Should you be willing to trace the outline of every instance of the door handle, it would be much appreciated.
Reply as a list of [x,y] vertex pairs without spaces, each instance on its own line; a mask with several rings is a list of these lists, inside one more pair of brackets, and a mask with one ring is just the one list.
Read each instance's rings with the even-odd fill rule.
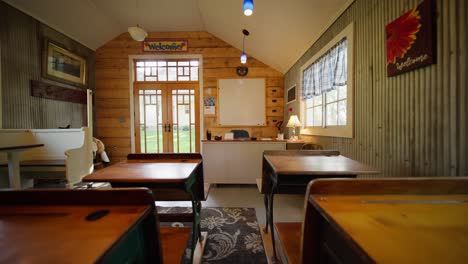
[[168,131],[166,132],[171,132],[171,128],[172,124],[168,124],[167,127],[168,125]]
[[164,131],[165,132],[167,132],[167,124],[165,124],[163,125]]

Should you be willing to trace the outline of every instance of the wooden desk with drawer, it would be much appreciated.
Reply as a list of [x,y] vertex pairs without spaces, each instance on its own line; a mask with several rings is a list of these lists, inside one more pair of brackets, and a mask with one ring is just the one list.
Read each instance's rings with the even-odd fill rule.
[[303,263],[466,263],[468,256],[468,178],[419,178],[366,180],[362,179],[316,180],[309,185],[307,198],[305,219],[302,230],[302,247],[300,255]]

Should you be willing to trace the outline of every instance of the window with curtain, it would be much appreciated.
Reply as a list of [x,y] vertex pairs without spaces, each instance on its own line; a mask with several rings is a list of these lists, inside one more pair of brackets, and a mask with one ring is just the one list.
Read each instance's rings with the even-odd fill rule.
[[327,44],[300,67],[301,76],[300,87],[301,94],[300,107],[301,119],[304,125],[300,133],[306,135],[312,135],[342,137],[352,138],[354,134],[354,56],[354,26],[351,22]]
[[347,122],[347,59],[348,43],[347,38],[344,38],[303,71],[302,98],[304,102],[304,107],[305,127],[312,127],[345,126]]

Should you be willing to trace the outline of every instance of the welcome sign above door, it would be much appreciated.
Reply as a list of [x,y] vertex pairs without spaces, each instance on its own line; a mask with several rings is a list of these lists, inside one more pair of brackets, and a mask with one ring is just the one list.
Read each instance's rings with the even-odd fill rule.
[[142,44],[142,52],[161,53],[188,52],[188,40],[182,40],[162,39],[145,39]]

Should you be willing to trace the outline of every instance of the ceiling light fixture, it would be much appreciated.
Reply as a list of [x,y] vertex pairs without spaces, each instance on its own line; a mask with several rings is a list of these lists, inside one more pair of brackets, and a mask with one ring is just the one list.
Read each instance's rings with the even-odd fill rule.
[[[148,35],[146,31],[141,27],[137,24],[136,26],[132,27],[128,27],[128,31],[131,36],[135,41],[139,41],[140,42],[144,40],[147,36]],[[138,0],[136,0],[136,11],[138,11]],[[137,19],[138,15],[135,15],[135,20]]]
[[253,0],[244,0],[243,5],[244,14],[245,16],[249,16],[253,14],[254,5]]
[[244,29],[243,28],[242,32],[244,36],[243,37],[243,47],[241,57],[240,55],[240,60],[242,64],[245,64],[247,61],[247,56],[244,51],[245,43],[245,37],[250,35],[248,34],[250,34],[248,30]]
[[148,35],[146,31],[137,24],[138,25],[134,27],[130,27],[129,26],[128,31],[131,36],[135,41],[139,41],[140,42],[144,40],[147,36]]

